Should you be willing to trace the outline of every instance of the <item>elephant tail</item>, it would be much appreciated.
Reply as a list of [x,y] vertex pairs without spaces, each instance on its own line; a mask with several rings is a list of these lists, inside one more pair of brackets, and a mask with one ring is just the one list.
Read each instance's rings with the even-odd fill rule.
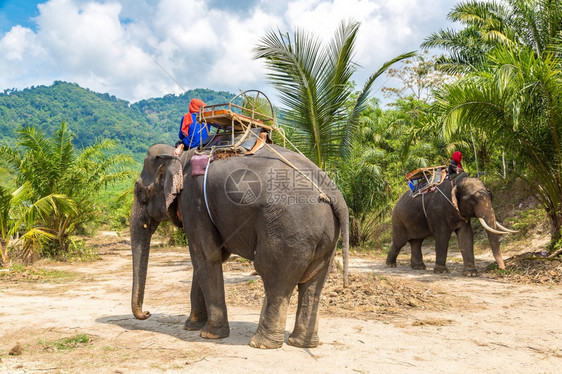
[[349,283],[348,276],[349,248],[349,215],[348,208],[340,192],[337,199],[332,199],[332,208],[338,219],[340,225],[342,244],[343,270],[343,287],[348,287]]

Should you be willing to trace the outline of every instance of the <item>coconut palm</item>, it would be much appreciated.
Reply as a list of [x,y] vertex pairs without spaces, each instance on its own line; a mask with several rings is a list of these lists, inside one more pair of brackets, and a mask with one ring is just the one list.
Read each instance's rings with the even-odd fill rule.
[[32,192],[30,182],[26,183],[14,191],[10,193],[8,188],[0,186],[0,266],[4,266],[10,263],[10,252],[12,248],[18,248],[17,256],[26,263],[37,255],[37,251],[43,242],[56,239],[56,235],[52,229],[41,225],[41,222],[48,222],[48,218],[54,214],[64,214],[69,215],[76,214],[76,205],[64,195],[50,194],[30,204]]
[[30,184],[30,201],[38,201],[49,196],[67,196],[80,210],[74,211],[57,209],[47,217],[43,217],[41,224],[49,230],[57,238],[50,243],[50,254],[65,253],[70,243],[69,236],[81,225],[93,219],[95,214],[95,198],[99,190],[108,184],[131,176],[131,171],[124,169],[124,163],[131,161],[130,157],[122,155],[111,155],[106,152],[116,146],[114,142],[107,140],[100,141],[89,147],[77,151],[72,143],[73,135],[65,123],[50,137],[34,127],[26,127],[18,132],[18,142],[15,147],[3,146],[0,151],[5,156],[1,161],[15,176],[16,185]]
[[346,104],[353,92],[351,78],[358,65],[352,60],[359,23],[355,22],[342,22],[329,45],[323,46],[319,38],[301,29],[297,29],[292,37],[288,34],[273,31],[266,34],[255,48],[255,58],[264,60],[270,71],[267,75],[268,80],[280,92],[280,98],[284,108],[280,110],[280,121],[292,129],[292,140],[311,160],[324,169],[350,150],[352,135],[358,122],[359,115],[366,107],[371,87],[376,78],[397,61],[410,57],[413,53],[403,54],[386,63],[368,79],[360,93],[349,110]]
[[[545,52],[538,56],[535,49],[521,46],[516,48],[502,47],[495,48],[488,56],[488,63],[482,66],[476,71],[436,93],[434,111],[440,114],[439,120],[447,136],[474,128],[482,131],[495,141],[496,147],[503,146],[524,163],[525,170],[521,170],[522,177],[527,181],[529,187],[536,195],[550,218],[553,238],[559,237],[562,224],[562,61],[552,53]],[[523,174],[526,169],[529,173]]]
[[562,28],[562,2],[555,0],[525,0],[481,1],[472,0],[459,3],[454,7],[448,15],[448,19],[455,22],[460,22],[464,27],[459,30],[441,30],[428,36],[422,45],[423,48],[438,47],[447,51],[449,55],[441,58],[438,62],[442,69],[450,72],[463,73],[474,69],[486,63],[486,55],[494,48],[499,45],[511,47],[525,46],[532,49],[537,56],[550,49]]

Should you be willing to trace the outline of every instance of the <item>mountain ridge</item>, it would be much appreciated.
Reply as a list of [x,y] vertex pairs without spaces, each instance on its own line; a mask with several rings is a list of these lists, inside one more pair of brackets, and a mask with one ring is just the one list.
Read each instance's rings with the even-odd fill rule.
[[227,102],[236,95],[230,92],[205,89],[193,89],[179,95],[169,94],[162,97],[151,98],[132,103],[106,93],[99,93],[70,82],[56,81],[50,86],[43,85],[34,86],[20,90],[9,89],[0,94],[0,143],[13,145],[17,130],[27,126],[35,126],[48,134],[53,133],[64,121],[75,135],[74,143],[78,148],[87,147],[102,138],[116,140],[119,144],[116,152],[131,155],[140,161],[144,156],[148,147],[156,143],[175,144],[181,118],[187,111],[189,101],[193,98],[199,98],[207,104],[218,104]]

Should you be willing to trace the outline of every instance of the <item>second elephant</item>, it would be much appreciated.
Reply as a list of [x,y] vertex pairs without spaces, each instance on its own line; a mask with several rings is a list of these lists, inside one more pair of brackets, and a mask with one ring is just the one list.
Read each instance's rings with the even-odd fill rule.
[[393,212],[392,219],[392,243],[386,261],[387,266],[395,267],[397,257],[402,247],[409,242],[411,249],[411,268],[416,269],[425,269],[421,248],[424,239],[431,236],[435,238],[436,258],[434,272],[448,272],[446,261],[449,241],[452,231],[456,234],[464,265],[463,275],[477,275],[474,257],[473,242],[473,232],[470,221],[471,217],[477,217],[486,229],[494,258],[501,269],[506,268],[500,250],[499,235],[512,231],[505,228],[497,223],[494,210],[492,206],[492,195],[480,179],[462,175],[453,182],[447,179],[432,191],[412,198],[409,193],[405,193],[399,200]]

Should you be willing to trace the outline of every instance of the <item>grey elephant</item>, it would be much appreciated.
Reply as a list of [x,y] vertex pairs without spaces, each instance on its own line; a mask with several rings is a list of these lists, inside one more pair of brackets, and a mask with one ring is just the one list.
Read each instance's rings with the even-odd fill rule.
[[416,269],[426,269],[422,255],[421,247],[424,239],[431,236],[435,237],[435,245],[436,257],[434,272],[438,273],[449,272],[446,266],[446,261],[449,241],[452,231],[456,233],[458,243],[464,263],[463,274],[469,276],[477,275],[477,270],[475,265],[473,245],[473,232],[470,221],[471,217],[478,217],[482,225],[486,228],[493,255],[500,269],[505,268],[500,249],[499,236],[513,231],[502,226],[497,222],[492,204],[492,195],[481,180],[462,174],[453,181],[448,179],[431,191],[413,198],[408,191],[400,198],[393,211],[392,218],[392,243],[386,261],[387,266],[395,267],[397,257],[402,247],[409,241],[411,250],[411,268]]
[[144,161],[144,167],[136,182],[130,223],[133,265],[132,312],[137,319],[147,319],[151,314],[142,310],[151,237],[159,223],[168,219],[186,231],[193,270],[191,293],[191,312],[185,323],[185,330],[199,330],[202,338],[217,339],[227,337],[230,332],[225,301],[222,263],[233,253],[253,261],[256,270],[263,280],[266,294],[257,330],[249,342],[253,348],[277,348],[283,345],[287,311],[292,290],[298,287],[298,306],[294,329],[288,340],[288,344],[299,347],[315,347],[318,343],[318,320],[320,295],[341,233],[343,246],[345,280],[347,275],[348,241],[348,210],[340,191],[319,168],[305,157],[281,147],[269,145],[252,156],[234,157],[212,162],[203,169],[199,163],[201,157],[192,150],[184,152],[180,158],[173,156],[174,147],[160,144],[150,148]]

